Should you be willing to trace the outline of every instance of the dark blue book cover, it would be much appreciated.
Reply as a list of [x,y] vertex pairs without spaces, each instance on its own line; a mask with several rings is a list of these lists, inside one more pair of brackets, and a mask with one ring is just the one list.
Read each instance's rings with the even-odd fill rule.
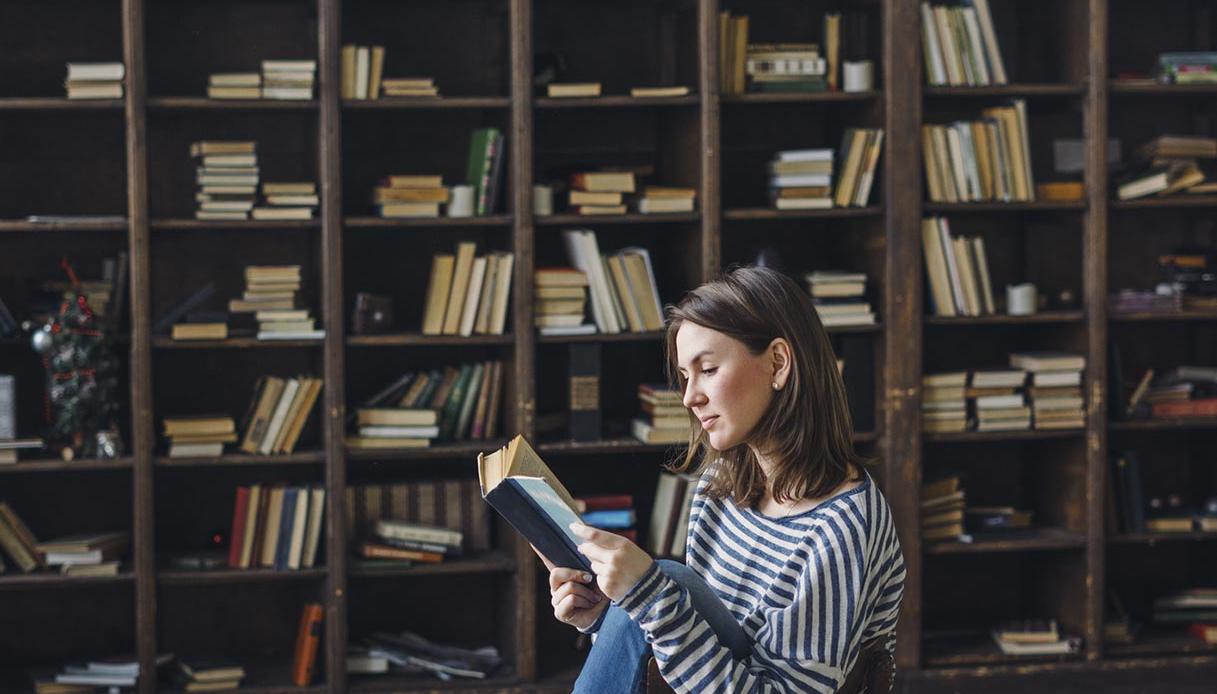
[[274,568],[278,570],[287,570],[290,547],[296,507],[300,490],[295,487],[287,487],[284,491],[284,497],[274,561]]
[[485,499],[501,515],[545,557],[557,567],[581,569],[592,573],[590,561],[576,549],[583,541],[568,528],[571,523],[581,522],[578,516],[543,478],[515,476],[506,478],[485,495]]

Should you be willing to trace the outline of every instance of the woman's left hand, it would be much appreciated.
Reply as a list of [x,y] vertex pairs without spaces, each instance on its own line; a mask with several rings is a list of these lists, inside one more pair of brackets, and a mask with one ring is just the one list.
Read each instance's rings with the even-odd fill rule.
[[648,571],[654,561],[646,552],[627,539],[613,533],[573,522],[570,527],[577,536],[585,540],[577,549],[589,559],[599,587],[603,593],[613,601],[620,601]]

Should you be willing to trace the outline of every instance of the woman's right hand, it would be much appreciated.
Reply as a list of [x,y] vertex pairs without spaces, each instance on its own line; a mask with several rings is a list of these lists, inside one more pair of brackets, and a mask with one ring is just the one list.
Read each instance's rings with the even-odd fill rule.
[[594,576],[582,570],[555,567],[550,569],[549,582],[551,597],[555,617],[562,622],[583,630],[595,624],[610,602],[597,587]]

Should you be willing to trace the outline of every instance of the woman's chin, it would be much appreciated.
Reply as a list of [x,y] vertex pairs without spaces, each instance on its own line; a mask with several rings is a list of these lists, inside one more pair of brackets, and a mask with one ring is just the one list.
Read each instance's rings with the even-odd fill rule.
[[707,431],[707,438],[712,448],[718,451],[725,451],[736,446],[739,442],[724,432],[716,431]]

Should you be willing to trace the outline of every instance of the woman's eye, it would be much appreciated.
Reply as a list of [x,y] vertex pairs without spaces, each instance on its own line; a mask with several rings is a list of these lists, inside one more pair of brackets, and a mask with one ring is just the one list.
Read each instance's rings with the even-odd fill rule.
[[702,369],[701,373],[704,375],[710,375],[717,371],[717,367],[712,367],[710,368]]

